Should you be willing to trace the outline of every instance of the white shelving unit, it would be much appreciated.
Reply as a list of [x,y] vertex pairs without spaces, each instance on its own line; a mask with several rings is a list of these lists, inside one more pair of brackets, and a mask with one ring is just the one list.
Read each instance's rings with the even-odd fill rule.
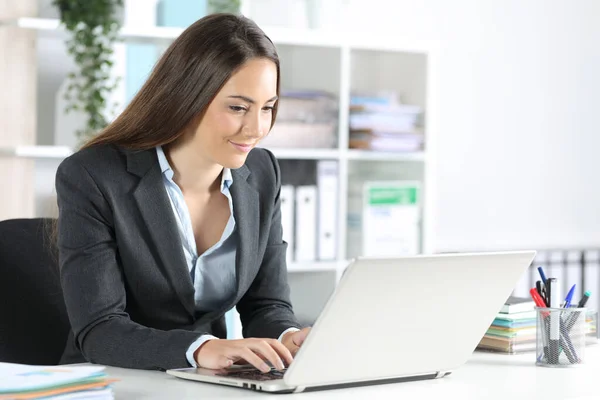
[[[404,41],[400,38],[386,36],[382,37],[363,33],[289,29],[276,27],[262,27],[277,46],[281,61],[282,88],[325,90],[335,94],[339,100],[337,143],[334,148],[304,149],[270,148],[279,159],[312,160],[336,160],[338,164],[338,175],[339,203],[337,208],[338,234],[336,260],[295,263],[289,265],[289,272],[306,273],[333,273],[332,286],[336,283],[352,255],[348,251],[349,175],[365,166],[379,170],[388,177],[396,172],[403,179],[415,179],[422,182],[421,251],[427,253],[433,248],[433,241],[431,237],[432,211],[434,207],[435,187],[431,178],[435,167],[436,101],[436,48],[433,43]],[[393,90],[403,94],[405,103],[420,105],[424,110],[425,151],[410,153],[379,152],[348,149],[348,125],[350,96],[353,90]],[[164,46],[180,35],[183,29],[177,28],[156,27],[144,29],[132,29],[124,26],[119,36],[125,41],[149,42]],[[0,157],[23,157],[60,160],[72,153],[67,146],[20,146],[12,148],[0,148]],[[37,30],[44,37],[55,37],[63,39],[67,36],[57,19],[21,18],[16,20],[0,21],[0,25],[14,25],[27,29]]]
[[73,153],[71,148],[64,146],[21,146],[7,147],[0,147],[0,156],[5,157],[13,157],[37,159],[64,159]]
[[[260,26],[277,45],[306,46],[332,48],[346,47],[358,50],[362,49],[382,51],[396,51],[420,53],[430,53],[434,47],[433,43],[422,41],[402,41],[402,39],[385,36],[378,36],[355,32],[344,32],[325,30],[299,29],[280,27]],[[119,37],[125,41],[163,42],[170,43],[183,32],[183,28],[170,27],[132,28],[124,26],[121,31]],[[46,18],[17,18],[19,19],[0,20],[0,26],[5,25],[15,26],[26,29],[32,29],[52,35],[65,35],[65,32],[58,19]]]

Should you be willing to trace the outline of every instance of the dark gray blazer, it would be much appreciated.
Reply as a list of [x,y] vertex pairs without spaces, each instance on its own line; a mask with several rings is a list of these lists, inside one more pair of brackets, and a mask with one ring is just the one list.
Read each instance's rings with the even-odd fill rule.
[[61,282],[72,330],[61,363],[89,361],[95,363],[123,367],[162,370],[188,366],[185,354],[190,344],[203,334],[212,334],[221,338],[226,338],[224,313],[236,305],[241,317],[244,336],[276,338],[288,327],[299,327],[290,303],[285,256],[287,245],[282,239],[280,207],[280,175],[277,161],[269,151],[257,148],[251,151],[244,166],[232,171],[233,181],[231,192],[239,241],[236,259],[237,292],[235,297],[219,309],[208,313],[195,313],[194,289],[186,263],[174,215],[167,195],[155,150],[133,151],[106,145],[81,150],[60,163],[56,178],[59,211],[58,226],[58,241]]

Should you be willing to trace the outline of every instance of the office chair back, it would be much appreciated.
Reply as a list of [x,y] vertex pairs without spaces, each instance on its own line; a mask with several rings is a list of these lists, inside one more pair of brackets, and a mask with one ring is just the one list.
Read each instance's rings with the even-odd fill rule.
[[46,365],[58,364],[64,349],[70,328],[60,284],[58,267],[56,259],[52,254],[46,232],[50,219],[13,219],[0,222],[0,361],[29,364]]

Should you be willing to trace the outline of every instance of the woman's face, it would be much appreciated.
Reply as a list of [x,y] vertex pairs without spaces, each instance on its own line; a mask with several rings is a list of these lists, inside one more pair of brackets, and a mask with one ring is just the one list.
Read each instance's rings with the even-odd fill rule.
[[236,169],[243,165],[249,152],[270,130],[272,119],[272,109],[277,99],[277,72],[276,65],[270,60],[262,58],[257,58],[249,61],[233,74],[209,105],[203,118],[197,127],[191,143],[207,161],[215,163],[227,168]]

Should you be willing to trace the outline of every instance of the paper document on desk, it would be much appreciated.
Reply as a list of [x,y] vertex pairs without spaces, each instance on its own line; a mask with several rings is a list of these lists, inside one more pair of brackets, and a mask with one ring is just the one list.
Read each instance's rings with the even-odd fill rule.
[[81,398],[86,394],[86,398],[105,399],[113,399],[112,392],[109,385],[115,380],[109,380],[104,372],[105,367],[99,366],[40,366],[6,363],[0,363],[0,399],[31,399],[55,396],[59,398],[70,399]]

